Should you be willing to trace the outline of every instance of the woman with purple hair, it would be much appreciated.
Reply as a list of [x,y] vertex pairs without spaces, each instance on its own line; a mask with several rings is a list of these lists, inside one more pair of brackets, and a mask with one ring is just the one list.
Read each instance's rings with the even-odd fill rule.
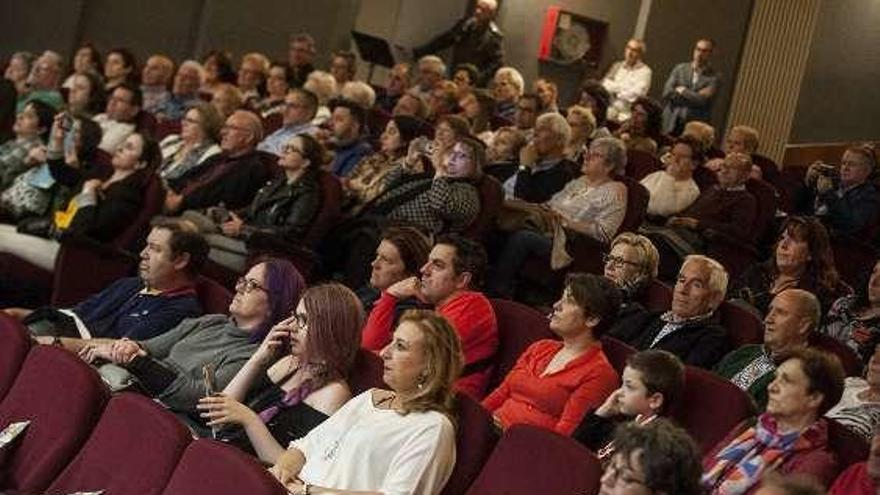
[[161,335],[144,341],[123,339],[84,349],[81,353],[90,362],[97,358],[108,360],[128,370],[133,377],[138,388],[161,401],[172,410],[184,413],[194,414],[197,401],[206,394],[204,372],[206,365],[213,369],[213,390],[219,390],[226,386],[257,350],[272,327],[289,316],[298,303],[306,285],[303,278],[292,264],[285,260],[269,259],[253,266],[235,285],[236,292],[229,307],[229,315],[209,315],[185,320],[176,327]]
[[345,286],[335,283],[312,287],[305,291],[294,313],[271,329],[265,340],[220,395],[204,397],[196,407],[211,428],[223,427],[217,436],[255,454],[266,463],[274,464],[290,442],[305,435],[346,403],[352,396],[347,380],[359,348],[364,316],[364,310],[357,296]]

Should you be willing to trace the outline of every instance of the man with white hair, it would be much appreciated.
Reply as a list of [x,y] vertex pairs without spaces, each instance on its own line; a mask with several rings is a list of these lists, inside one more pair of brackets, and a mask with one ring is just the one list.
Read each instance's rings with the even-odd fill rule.
[[149,57],[142,70],[141,81],[141,89],[143,97],[143,102],[142,109],[147,112],[154,114],[165,107],[170,98],[169,85],[174,72],[174,62],[167,56],[160,54],[156,54]]
[[702,255],[690,255],[683,262],[673,292],[673,297],[670,310],[653,316],[643,328],[614,328],[610,335],[623,341],[639,350],[654,349],[666,350],[678,356],[685,364],[709,369],[720,361],[731,348],[728,331],[716,321],[716,311],[725,298],[728,282],[728,273],[720,263],[713,259]]
[[185,60],[179,67],[173,81],[171,96],[166,103],[157,110],[156,115],[159,119],[176,121],[181,120],[186,112],[200,101],[198,92],[204,81],[205,75],[204,69],[199,62],[192,60]]
[[417,77],[415,85],[410,91],[426,100],[428,100],[435,85],[444,78],[446,70],[446,66],[440,57],[433,55],[427,55],[418,59],[417,68]]
[[608,118],[621,123],[629,120],[631,113],[631,106],[637,98],[646,96],[650,88],[652,73],[652,69],[643,62],[646,46],[643,40],[633,38],[629,40],[625,46],[624,59],[613,64],[601,83],[610,94],[612,99],[608,109]]
[[62,70],[62,58],[57,52],[47,50],[34,62],[27,80],[28,92],[19,98],[16,108],[16,114],[21,113],[28,102],[32,100],[40,100],[59,110],[65,102],[58,89],[61,80]]
[[457,67],[462,64],[472,64],[480,69],[479,85],[484,86],[495,73],[497,69],[503,65],[503,34],[499,28],[493,21],[497,13],[498,5],[496,0],[478,0],[471,15],[460,20],[449,30],[436,37],[424,45],[415,49],[413,54],[417,57],[437,53],[452,45],[452,56],[448,64],[452,67]]
[[524,79],[520,72],[512,67],[502,67],[495,72],[492,89],[493,95],[496,101],[496,107],[495,111],[496,115],[512,122],[514,120],[517,109],[517,104],[524,91]]
[[571,129],[565,118],[556,112],[540,115],[536,121],[533,140],[520,150],[518,172],[504,183],[504,189],[508,199],[515,198],[534,203],[542,203],[548,200],[578,175],[578,165],[565,157],[565,147],[571,135]]

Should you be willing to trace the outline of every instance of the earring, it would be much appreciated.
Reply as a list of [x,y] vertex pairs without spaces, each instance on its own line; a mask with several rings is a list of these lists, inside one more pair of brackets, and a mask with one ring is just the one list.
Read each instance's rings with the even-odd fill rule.
[[426,377],[423,375],[419,375],[419,380],[417,384],[417,387],[419,390],[423,389],[424,385],[425,385]]

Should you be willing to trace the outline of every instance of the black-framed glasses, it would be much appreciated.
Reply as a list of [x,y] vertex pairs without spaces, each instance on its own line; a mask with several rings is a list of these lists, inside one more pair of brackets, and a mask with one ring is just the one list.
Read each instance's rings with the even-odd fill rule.
[[246,294],[251,292],[255,290],[255,289],[259,289],[268,294],[268,290],[257,281],[253,279],[251,279],[244,277],[240,277],[236,282],[235,287],[236,291],[239,291]]
[[290,318],[293,324],[297,331],[306,331],[308,328],[308,320],[307,315],[295,311],[290,314]]
[[604,264],[612,264],[619,267],[630,266],[636,268],[641,268],[642,264],[638,262],[630,261],[620,257],[609,254],[605,254],[602,258]]

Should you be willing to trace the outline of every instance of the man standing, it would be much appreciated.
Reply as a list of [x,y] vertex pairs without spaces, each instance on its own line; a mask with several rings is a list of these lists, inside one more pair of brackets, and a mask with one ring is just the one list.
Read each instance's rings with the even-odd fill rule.
[[646,46],[643,40],[636,39],[630,39],[625,46],[624,59],[613,64],[601,83],[610,94],[612,99],[608,111],[608,118],[614,121],[622,123],[628,120],[631,114],[631,105],[637,98],[646,96],[650,88],[652,71],[643,61]]
[[709,39],[699,39],[695,45],[692,61],[679,64],[672,71],[664,86],[663,97],[665,104],[663,115],[663,133],[678,136],[687,122],[694,120],[708,122],[711,118],[712,106],[721,83],[721,74],[710,65],[710,59],[715,46],[713,41]]
[[468,63],[472,64],[480,69],[479,85],[484,86],[491,78],[497,69],[503,65],[503,34],[499,28],[493,21],[497,13],[498,6],[496,0],[478,0],[472,15],[462,19],[446,32],[438,36],[423,46],[414,49],[414,57],[436,53],[452,45],[452,55],[449,67],[455,67]]
[[291,37],[288,50],[288,63],[291,75],[290,81],[291,87],[301,88],[311,72],[315,69],[313,64],[316,51],[314,38],[310,35],[306,33],[299,33]]
[[318,99],[312,92],[299,88],[294,88],[289,91],[285,97],[282,127],[264,139],[258,146],[258,150],[265,151],[280,156],[283,148],[293,137],[303,134],[314,134],[317,128],[311,123],[316,114],[318,106]]

